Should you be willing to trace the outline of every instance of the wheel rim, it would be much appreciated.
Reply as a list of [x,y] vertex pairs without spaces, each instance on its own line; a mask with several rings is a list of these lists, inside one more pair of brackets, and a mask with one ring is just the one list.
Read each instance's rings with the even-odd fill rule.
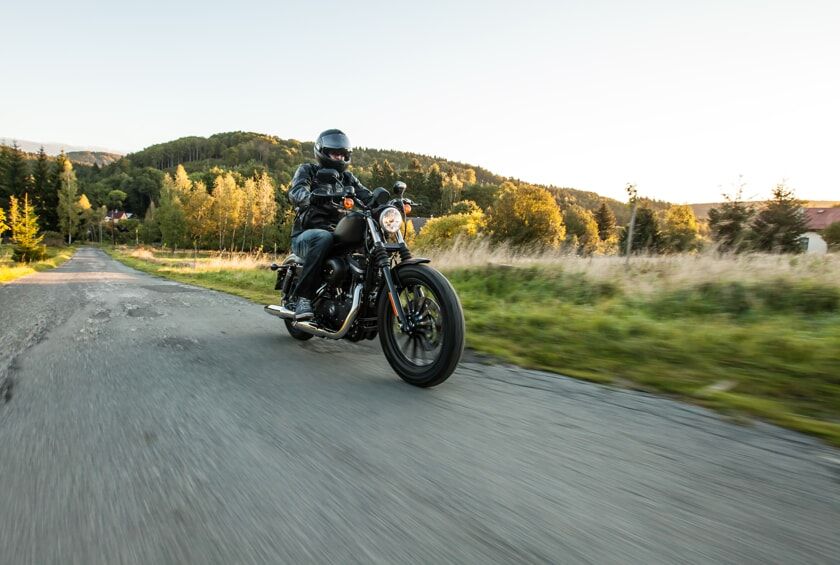
[[431,288],[421,283],[413,282],[404,286],[399,295],[400,301],[406,314],[414,324],[412,332],[404,332],[400,329],[398,317],[392,314],[391,327],[393,341],[399,354],[407,362],[419,367],[431,366],[438,359],[443,349],[444,337],[443,313],[440,307],[440,300]]

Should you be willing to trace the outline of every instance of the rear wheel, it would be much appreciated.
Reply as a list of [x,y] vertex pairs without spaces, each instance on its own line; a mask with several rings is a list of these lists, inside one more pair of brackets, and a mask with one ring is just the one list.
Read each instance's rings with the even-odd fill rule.
[[449,282],[441,273],[425,265],[409,265],[396,270],[395,283],[400,291],[400,302],[407,315],[414,323],[414,329],[409,332],[403,332],[391,305],[387,288],[382,291],[378,306],[380,339],[384,353],[391,366],[402,379],[415,386],[424,387],[436,386],[446,380],[458,365],[464,348],[465,325],[462,308],[456,293]]
[[308,340],[315,336],[312,334],[299,330],[295,328],[290,320],[284,319],[285,324],[288,332],[293,338],[297,340],[304,341]]

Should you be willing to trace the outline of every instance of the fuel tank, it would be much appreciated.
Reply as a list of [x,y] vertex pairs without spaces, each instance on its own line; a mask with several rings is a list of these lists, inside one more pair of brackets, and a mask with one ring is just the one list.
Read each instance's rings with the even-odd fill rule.
[[361,244],[364,241],[366,228],[366,222],[363,214],[358,212],[351,212],[339,221],[334,231],[334,240],[336,244],[344,246],[353,246]]

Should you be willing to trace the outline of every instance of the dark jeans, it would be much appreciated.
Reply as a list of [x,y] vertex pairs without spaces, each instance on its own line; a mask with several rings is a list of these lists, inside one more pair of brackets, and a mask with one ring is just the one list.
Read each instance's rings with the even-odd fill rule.
[[304,260],[303,270],[293,294],[298,297],[312,299],[321,282],[321,275],[325,261],[333,245],[333,233],[320,229],[308,229],[294,237],[291,242],[292,251],[298,256]]

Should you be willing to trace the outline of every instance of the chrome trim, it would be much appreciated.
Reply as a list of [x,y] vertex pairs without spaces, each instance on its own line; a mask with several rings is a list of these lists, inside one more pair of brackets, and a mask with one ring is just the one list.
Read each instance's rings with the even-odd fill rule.
[[281,305],[268,305],[263,308],[268,314],[285,319],[293,319],[295,314],[294,310],[290,310]]
[[357,315],[360,308],[363,290],[363,284],[358,284],[354,289],[352,305],[350,310],[345,320],[339,330],[334,332],[319,327],[312,324],[312,322],[306,321],[293,322],[293,327],[297,329],[313,335],[330,339],[341,339],[348,333]]

